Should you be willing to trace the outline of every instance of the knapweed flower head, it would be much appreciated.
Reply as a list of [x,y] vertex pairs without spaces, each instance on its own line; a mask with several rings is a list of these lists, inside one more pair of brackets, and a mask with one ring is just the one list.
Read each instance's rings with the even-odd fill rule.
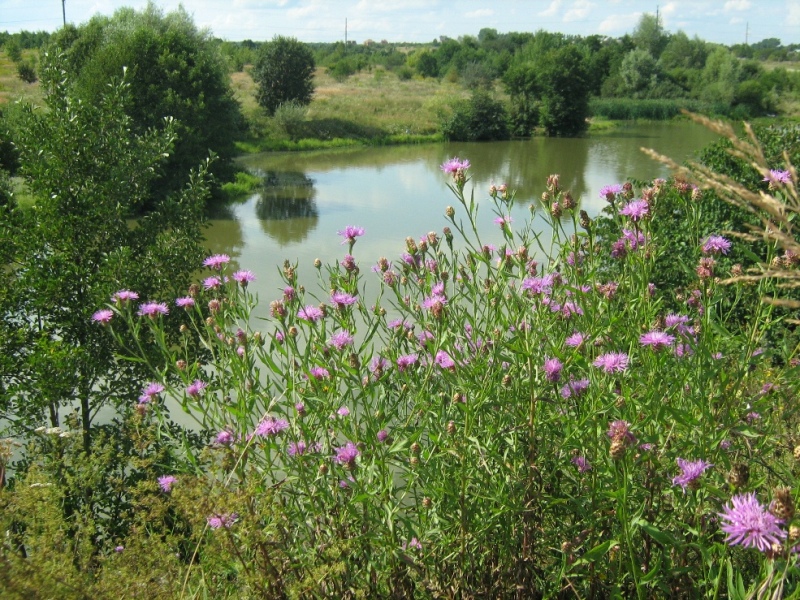
[[336,453],[334,459],[338,464],[351,466],[354,465],[356,458],[361,455],[357,447],[353,442],[348,442],[343,446],[335,448]]
[[731,247],[731,242],[724,237],[716,235],[710,235],[702,244],[701,249],[704,254],[727,254]]
[[382,429],[377,432],[376,437],[378,441],[378,442],[383,443],[388,439],[389,435],[387,430],[386,429]]
[[452,174],[455,180],[460,172],[462,174],[471,167],[469,160],[462,160],[456,157],[454,157],[444,162],[440,167],[443,172],[448,174]]
[[177,298],[175,301],[176,306],[180,308],[188,309],[194,307],[196,301],[190,296],[184,296],[186,297]]
[[337,415],[341,417],[346,417],[350,415],[350,411],[348,407],[346,406],[341,406],[337,411]]
[[219,432],[215,438],[215,442],[217,445],[228,446],[232,444],[236,441],[236,435],[231,431],[226,429]]
[[230,528],[238,518],[238,514],[236,513],[215,514],[207,518],[208,527],[212,529]]
[[230,256],[226,254],[217,254],[207,257],[203,262],[203,266],[216,270],[221,270],[224,265],[230,262]]
[[606,435],[613,440],[623,440],[628,446],[636,443],[637,439],[630,429],[630,423],[623,420],[616,420],[609,423],[609,428]]
[[354,339],[352,335],[348,331],[342,330],[337,332],[332,335],[329,341],[330,345],[338,350],[342,350],[345,347],[353,344]]
[[325,367],[314,366],[309,369],[309,373],[308,377],[315,380],[326,379],[330,377],[329,371]]
[[562,387],[560,391],[562,398],[566,399],[572,397],[578,397],[584,394],[589,387],[590,383],[590,379],[584,379],[574,380],[572,379]]
[[334,291],[331,295],[330,299],[330,303],[338,308],[341,308],[355,304],[357,301],[357,297],[345,292],[341,291]]
[[619,212],[621,214],[630,218],[632,221],[636,222],[642,219],[649,214],[649,206],[647,202],[643,200],[634,200],[625,205]]
[[109,309],[102,309],[95,312],[92,316],[92,322],[100,323],[104,325],[109,323],[112,319],[114,315],[113,311]]
[[693,461],[688,461],[678,457],[677,461],[678,466],[681,470],[681,473],[672,479],[673,485],[678,485],[682,487],[684,491],[688,488],[691,489],[696,489],[700,486],[698,480],[702,473],[713,465],[701,459]]
[[232,277],[237,283],[243,287],[245,287],[256,279],[255,275],[252,271],[248,270],[240,270],[234,273]]
[[557,358],[550,358],[545,360],[543,368],[544,370],[546,379],[551,382],[558,382],[560,379],[563,366],[562,362]]
[[189,385],[186,389],[186,394],[191,397],[198,397],[205,389],[208,385],[204,381],[197,379]]
[[205,278],[203,282],[203,286],[206,290],[217,289],[222,286],[222,281],[219,277],[215,276],[212,276]]
[[751,492],[732,497],[729,503],[724,506],[723,512],[718,514],[722,524],[720,529],[727,534],[726,542],[730,545],[741,545],[746,548],[755,548],[763,552],[770,552],[774,544],[781,544],[787,533],[778,525],[782,524],[782,520],[776,517],[760,504],[755,494]]
[[610,184],[612,185],[607,185],[601,188],[600,193],[600,198],[604,199],[610,202],[614,200],[617,195],[623,192],[623,188],[622,184]]
[[164,493],[169,493],[171,490],[173,485],[177,482],[177,478],[171,475],[166,475],[158,478],[158,482],[159,486]]
[[144,387],[140,396],[139,397],[139,404],[147,404],[154,401],[160,393],[161,393],[165,390],[164,386],[157,382],[150,382]]
[[629,362],[628,354],[615,352],[610,352],[598,356],[593,363],[594,366],[602,369],[607,373],[620,373],[627,370]]
[[365,232],[364,228],[351,225],[347,225],[345,229],[337,232],[338,235],[343,237],[342,245],[345,244],[351,244],[355,243],[357,237],[363,236]]
[[443,350],[439,350],[436,354],[434,361],[436,365],[443,369],[455,369],[455,362],[452,358],[447,352]]
[[574,332],[565,339],[565,345],[569,347],[576,348],[580,348],[587,340],[588,336],[582,333],[578,332]]
[[137,314],[140,316],[147,316],[153,319],[160,315],[166,315],[169,313],[169,309],[165,303],[153,302],[149,302],[141,305]]
[[298,310],[297,317],[300,319],[308,321],[313,323],[323,318],[324,314],[321,309],[313,305],[308,305]]
[[499,216],[494,219],[494,223],[498,225],[502,228],[510,224],[514,221],[510,215],[508,216]]
[[652,330],[640,336],[639,341],[642,346],[649,347],[655,351],[671,346],[675,340],[675,336],[674,336],[662,331]]
[[398,357],[396,362],[398,370],[402,372],[413,366],[417,364],[418,360],[418,354],[409,354],[407,355],[402,355]]
[[121,290],[111,295],[111,301],[114,303],[119,305],[131,301],[137,300],[139,297],[138,293],[128,290]]
[[770,183],[770,187],[774,187],[779,184],[787,184],[791,183],[791,175],[789,171],[785,170],[770,170],[768,175],[764,177],[763,181]]
[[402,543],[401,547],[404,550],[410,550],[408,549],[417,550],[422,550],[422,545],[416,537],[412,537],[410,541]]
[[289,428],[289,422],[285,419],[277,419],[269,415],[262,419],[256,427],[254,434],[260,437],[273,437],[277,435],[281,432]]
[[576,456],[571,459],[571,463],[577,467],[579,473],[584,473],[590,471],[592,467],[588,460],[583,456]]

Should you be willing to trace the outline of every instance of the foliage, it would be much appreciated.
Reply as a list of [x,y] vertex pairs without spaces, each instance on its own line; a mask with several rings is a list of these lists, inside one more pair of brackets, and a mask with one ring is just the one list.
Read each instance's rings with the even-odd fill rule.
[[313,75],[315,67],[314,56],[309,47],[293,38],[277,36],[270,42],[263,44],[259,50],[252,74],[258,86],[257,97],[258,103],[266,110],[269,115],[273,115],[280,105],[289,102],[295,102],[300,105],[306,105],[310,103],[313,93]]
[[79,27],[70,26],[60,30],[50,41],[50,56],[54,56],[58,47],[65,53],[64,65],[75,88],[75,94],[87,103],[96,102],[105,92],[109,81],[125,75],[131,91],[126,100],[126,111],[136,132],[142,135],[151,128],[162,128],[164,118],[173,117],[176,137],[173,151],[159,176],[150,182],[149,193],[155,202],[186,186],[188,173],[213,153],[217,158],[211,168],[213,174],[224,180],[232,173],[232,158],[235,154],[234,142],[240,125],[239,107],[232,95],[226,62],[209,32],[198,30],[184,8],[165,14],[151,2],[141,11],[125,8],[117,10],[112,17],[97,16]]
[[38,78],[35,63],[32,61],[22,61],[17,64],[17,72],[20,79],[26,83],[32,83],[36,82]]
[[483,141],[508,139],[509,135],[507,123],[507,114],[503,104],[493,99],[489,93],[482,91],[475,91],[468,100],[464,100],[456,104],[451,115],[444,120],[441,125],[441,133],[447,140],[460,141]]
[[292,140],[298,140],[302,131],[302,127],[307,117],[308,111],[307,107],[295,101],[290,101],[279,106],[274,113],[273,118],[275,124],[279,131]]
[[589,114],[588,105],[589,97],[587,81],[588,73],[583,53],[573,44],[561,48],[548,55],[544,65],[538,75],[541,92],[541,112],[540,123],[549,135],[573,136],[585,132],[588,127],[587,118]]
[[[31,210],[14,209],[2,233],[12,242],[12,251],[3,259],[6,269],[0,294],[2,317],[2,353],[12,368],[3,369],[0,379],[0,413],[6,426],[18,435],[48,421],[54,427],[61,423],[64,411],[77,410],[85,451],[90,451],[92,421],[103,407],[128,405],[135,394],[134,383],[142,378],[142,363],[118,364],[106,335],[91,323],[95,306],[123,287],[135,287],[150,300],[183,289],[198,257],[203,203],[208,190],[205,167],[194,173],[183,193],[160,202],[131,225],[130,219],[147,204],[149,186],[171,148],[175,133],[171,122],[142,136],[132,132],[132,123],[124,111],[130,89],[126,82],[113,82],[92,105],[73,95],[68,74],[61,69],[59,58],[46,59],[41,82],[46,89],[46,111],[25,107],[15,134],[20,164],[19,172],[36,204]],[[170,337],[178,332],[169,327]]]

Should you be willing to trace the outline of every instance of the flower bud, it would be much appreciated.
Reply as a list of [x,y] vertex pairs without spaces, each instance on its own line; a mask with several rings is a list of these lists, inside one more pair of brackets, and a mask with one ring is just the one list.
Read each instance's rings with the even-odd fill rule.
[[447,206],[445,210],[445,215],[449,218],[453,218],[455,214],[455,208],[451,206]]

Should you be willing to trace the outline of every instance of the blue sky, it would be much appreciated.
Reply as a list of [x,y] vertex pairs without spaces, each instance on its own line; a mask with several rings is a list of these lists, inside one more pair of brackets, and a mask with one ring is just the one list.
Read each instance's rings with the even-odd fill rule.
[[[209,28],[215,36],[229,40],[267,40],[278,34],[292,36],[306,42],[343,40],[347,18],[348,39],[362,42],[367,39],[395,42],[429,42],[440,36],[476,35],[482,27],[496,28],[499,32],[544,30],[583,35],[599,34],[617,37],[633,30],[641,14],[659,12],[663,26],[670,32],[682,30],[691,37],[696,35],[707,41],[728,44],[743,43],[747,37],[751,43],[775,36],[785,44],[800,43],[800,0],[681,0],[644,2],[635,0],[381,0],[185,0],[182,4],[199,26]],[[55,31],[62,24],[62,0],[0,0],[0,31],[39,30]],[[66,20],[79,25],[98,13],[110,15],[119,7],[128,6],[140,9],[146,5],[146,0],[65,0]],[[181,2],[170,0],[158,0],[154,3],[166,11],[176,8]]]

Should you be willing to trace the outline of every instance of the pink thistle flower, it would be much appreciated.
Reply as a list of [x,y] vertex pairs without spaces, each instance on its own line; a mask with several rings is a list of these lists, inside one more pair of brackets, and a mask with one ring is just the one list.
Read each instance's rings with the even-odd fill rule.
[[308,305],[298,310],[297,317],[299,318],[313,323],[323,318],[324,314],[322,310],[314,305]]
[[166,475],[158,478],[158,483],[160,487],[164,493],[169,493],[173,485],[177,482],[177,478],[171,475]]
[[444,162],[440,167],[440,168],[444,173],[451,174],[455,177],[460,172],[462,173],[471,167],[469,160],[462,160],[456,157],[454,157]]
[[579,473],[584,473],[590,471],[592,467],[588,460],[583,456],[576,456],[571,459],[571,463],[577,467]]
[[186,388],[186,394],[192,397],[198,397],[204,391],[208,384],[201,380],[197,379]]
[[233,432],[226,429],[219,432],[215,439],[216,444],[221,445],[228,446],[232,444],[236,441],[236,437]]
[[125,304],[127,302],[137,300],[139,297],[138,293],[128,290],[121,290],[111,295],[111,301],[119,305]]
[[439,350],[436,354],[434,361],[440,368],[445,369],[455,369],[455,362],[447,352],[443,350]]
[[688,461],[678,457],[677,463],[682,472],[672,479],[673,485],[680,485],[685,492],[686,488],[695,489],[699,488],[698,478],[702,475],[704,471],[713,466],[711,463],[708,463],[701,459],[694,461]]
[[218,254],[207,257],[203,262],[203,266],[213,269],[217,270],[221,270],[224,265],[230,261],[230,256],[226,254]]
[[338,350],[342,350],[345,346],[352,345],[354,340],[353,336],[347,331],[343,330],[337,332],[332,335],[329,341],[330,345],[334,347]]
[[589,387],[590,383],[589,379],[585,379],[575,380],[571,379],[568,383],[561,388],[560,392],[562,397],[566,399],[574,396],[578,397],[584,394]]
[[219,277],[215,276],[210,276],[203,281],[203,285],[206,290],[217,289],[222,285],[222,281]]
[[404,542],[401,547],[404,550],[412,549],[421,551],[423,547],[421,543],[416,537],[412,537],[410,541],[406,543]]
[[778,184],[787,184],[791,183],[791,175],[789,171],[785,170],[770,170],[769,175],[764,177],[762,181],[769,182],[771,186]]
[[722,523],[720,529],[727,534],[726,542],[730,545],[741,545],[746,548],[756,548],[762,552],[769,552],[775,544],[780,545],[788,534],[778,526],[784,522],[775,516],[759,503],[755,494],[751,492],[745,494],[733,496],[730,502],[724,506],[723,512],[718,514]]
[[316,380],[325,379],[329,378],[330,374],[328,370],[323,367],[315,366],[309,369],[309,378],[312,378]]
[[671,346],[675,340],[675,336],[659,331],[650,331],[640,336],[639,342],[643,346],[650,346],[655,352],[663,348]]
[[260,437],[273,437],[285,430],[289,428],[289,422],[285,419],[276,419],[269,415],[262,419],[256,427],[254,434]]
[[337,414],[341,417],[346,417],[350,415],[350,411],[349,410],[346,406],[342,406],[337,410]]
[[550,358],[545,361],[543,369],[544,368],[546,379],[551,382],[556,382],[560,380],[563,365],[558,358]]
[[635,444],[637,440],[634,434],[630,430],[630,425],[627,421],[621,420],[615,420],[609,424],[609,429],[607,432],[607,436],[611,439],[619,439],[623,440],[628,444]]
[[603,354],[597,357],[593,364],[594,366],[602,369],[607,373],[619,373],[627,370],[629,362],[628,354],[611,352]]
[[510,225],[513,221],[512,217],[510,215],[505,217],[501,216],[496,217],[493,222],[498,225],[499,225],[502,230],[506,225]]
[[169,313],[169,309],[165,303],[153,302],[149,302],[141,305],[137,314],[140,316],[147,316],[154,319],[159,315],[166,315]]
[[383,443],[388,439],[388,434],[387,430],[383,429],[376,434],[376,439],[377,437],[378,442]]
[[112,319],[114,315],[113,311],[109,309],[102,309],[95,312],[92,316],[92,321],[98,323],[105,325],[109,323]]
[[342,245],[347,244],[347,243],[351,244],[355,243],[356,239],[354,238],[364,235],[365,231],[364,228],[350,225],[349,225],[345,227],[345,229],[337,232],[337,234],[343,237]]
[[601,188],[599,195],[601,198],[611,202],[615,199],[616,195],[623,192],[623,186],[620,184],[610,184],[612,185],[607,185]]
[[231,513],[229,514],[216,514],[208,517],[207,520],[208,525],[210,529],[230,528],[238,518],[238,513]]
[[418,361],[418,354],[410,354],[408,355],[402,355],[397,358],[397,366],[399,371],[403,372],[412,366],[416,365]]
[[146,404],[151,402],[155,400],[157,396],[165,390],[164,386],[157,382],[150,382],[143,388],[142,393],[139,398],[139,404]]
[[233,279],[243,287],[246,287],[250,283],[256,280],[256,278],[253,272],[249,270],[240,270],[235,272],[232,276]]
[[576,348],[580,348],[588,339],[586,335],[579,332],[575,332],[569,336],[565,340],[565,345],[571,347]]
[[354,304],[357,302],[357,297],[341,291],[334,291],[331,295],[330,299],[330,303],[340,309]]
[[191,308],[195,306],[195,300],[190,295],[185,297],[177,298],[175,301],[176,306],[187,309]]
[[647,202],[643,200],[634,200],[623,207],[619,212],[621,214],[629,217],[632,221],[637,222],[649,214],[649,206]]
[[707,238],[703,243],[701,249],[704,254],[727,254],[731,247],[731,242],[722,236],[712,235]]
[[357,457],[360,456],[360,452],[357,447],[353,442],[347,442],[346,446],[339,447],[335,449],[336,453],[334,460],[339,464],[344,465],[353,466]]

